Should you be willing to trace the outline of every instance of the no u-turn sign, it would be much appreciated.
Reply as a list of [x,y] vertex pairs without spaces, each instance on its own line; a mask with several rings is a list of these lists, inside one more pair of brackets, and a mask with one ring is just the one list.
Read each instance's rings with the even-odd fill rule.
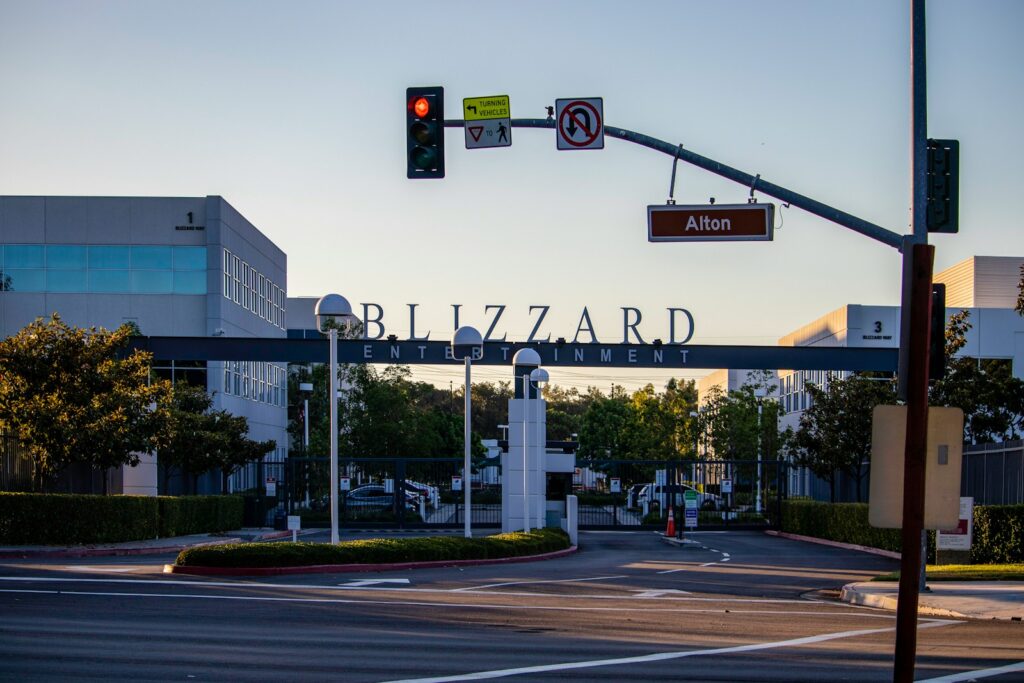
[[562,150],[595,149],[604,149],[603,98],[567,98],[556,100],[556,115],[557,149]]

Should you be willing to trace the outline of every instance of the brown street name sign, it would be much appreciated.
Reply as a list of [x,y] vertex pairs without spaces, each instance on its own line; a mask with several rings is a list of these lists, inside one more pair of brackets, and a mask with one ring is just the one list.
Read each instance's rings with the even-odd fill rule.
[[691,242],[706,241],[711,242],[734,241],[769,241],[773,240],[774,204],[738,204],[734,205],[648,205],[648,242]]

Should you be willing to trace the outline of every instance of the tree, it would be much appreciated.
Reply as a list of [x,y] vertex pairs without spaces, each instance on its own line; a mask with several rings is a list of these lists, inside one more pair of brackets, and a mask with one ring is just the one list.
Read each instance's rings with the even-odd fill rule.
[[0,427],[14,435],[27,449],[33,462],[33,489],[42,491],[55,475],[72,463],[83,463],[99,469],[138,464],[140,453],[153,451],[164,441],[166,412],[163,406],[170,387],[164,380],[150,380],[150,354],[137,351],[122,359],[132,329],[124,325],[111,333],[101,328],[78,329],[67,325],[55,313],[49,321],[38,319],[8,339],[0,340]]
[[1024,411],[1024,382],[1012,376],[1012,362],[1005,359],[979,359],[957,355],[966,345],[966,334],[971,328],[970,311],[962,310],[951,316],[946,329],[946,375],[933,385],[930,392],[930,404],[960,407],[964,412],[964,439],[974,444],[1019,437],[1024,429],[1022,422]]
[[174,385],[168,407],[168,441],[158,452],[158,461],[165,470],[165,477],[172,467],[177,467],[188,480],[191,492],[195,493],[198,476],[206,472],[215,470],[221,473],[222,492],[227,493],[227,482],[230,475],[246,464],[262,457],[276,448],[276,441],[255,441],[248,438],[248,424],[245,417],[233,415],[225,410],[212,410],[213,400],[204,388],[181,383]]
[[1018,284],[1018,294],[1015,306],[1015,310],[1019,315],[1024,316],[1024,265],[1022,265],[1020,269],[1020,278]]
[[857,501],[861,501],[861,483],[867,472],[862,464],[870,462],[873,408],[877,405],[895,403],[895,388],[891,380],[854,375],[844,379],[831,377],[824,388],[807,383],[811,403],[801,416],[793,447],[796,464],[809,468],[815,475],[829,483],[831,501],[835,502],[835,486],[838,473],[845,472],[855,480]]
[[0,271],[0,292],[5,291],[12,291],[13,289],[12,278],[1,270]]

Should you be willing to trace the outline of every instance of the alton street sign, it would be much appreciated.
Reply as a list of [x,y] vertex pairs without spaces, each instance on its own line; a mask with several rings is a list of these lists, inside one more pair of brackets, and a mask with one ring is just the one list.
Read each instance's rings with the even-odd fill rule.
[[511,146],[511,136],[510,98],[506,95],[468,98],[463,99],[465,143],[467,149]]
[[690,242],[755,241],[769,241],[773,240],[774,204],[748,204],[720,205],[648,205],[648,242]]
[[556,100],[556,115],[557,149],[562,150],[593,149],[604,149],[603,98],[568,98]]

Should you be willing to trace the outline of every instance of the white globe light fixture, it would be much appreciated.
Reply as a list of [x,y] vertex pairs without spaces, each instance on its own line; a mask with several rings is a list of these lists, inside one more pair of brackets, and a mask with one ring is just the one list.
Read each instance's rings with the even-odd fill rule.
[[318,331],[328,334],[329,348],[330,441],[330,478],[331,544],[339,543],[337,495],[339,485],[338,458],[337,389],[338,362],[337,357],[337,330],[340,325],[354,318],[351,306],[346,298],[338,294],[331,293],[321,297],[317,302],[314,310]]
[[470,326],[463,326],[454,331],[451,341],[452,352],[454,359],[463,359],[465,366],[464,405],[464,461],[463,480],[464,502],[464,536],[469,539],[472,535],[471,526],[471,363],[474,358],[479,359],[483,356],[483,338],[478,330]]

